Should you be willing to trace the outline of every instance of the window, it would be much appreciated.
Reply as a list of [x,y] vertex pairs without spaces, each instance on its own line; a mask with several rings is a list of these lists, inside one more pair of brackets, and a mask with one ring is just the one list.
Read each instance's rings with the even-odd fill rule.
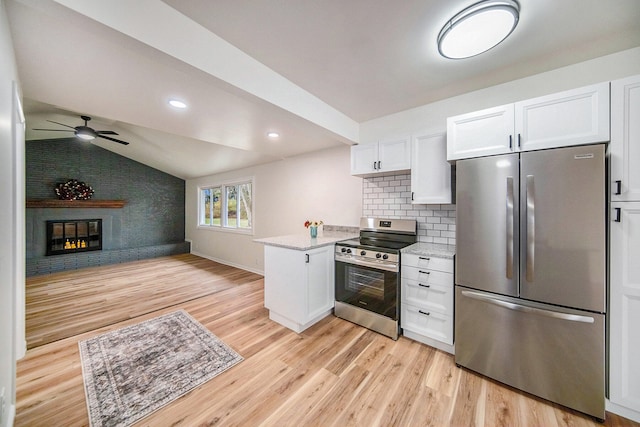
[[252,231],[252,218],[253,209],[252,198],[252,179],[240,182],[224,184],[214,186],[202,187],[199,190],[199,226],[216,227],[246,231]]

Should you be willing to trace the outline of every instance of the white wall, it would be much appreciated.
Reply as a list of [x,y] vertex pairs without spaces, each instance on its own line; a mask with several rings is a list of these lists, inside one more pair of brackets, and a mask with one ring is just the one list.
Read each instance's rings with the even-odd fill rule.
[[446,131],[446,121],[447,117],[544,95],[605,81],[612,80],[640,73],[640,47],[635,48],[539,74],[432,103],[366,122],[361,124],[360,133],[360,143],[368,143],[400,134],[405,134],[427,129],[433,132]]
[[6,242],[0,246],[0,394],[4,393],[5,406],[0,421],[0,426],[12,425],[15,411],[16,342],[17,338],[15,315],[15,304],[18,294],[15,289],[24,289],[24,274],[19,274],[24,270],[23,252],[17,252],[24,247],[16,243],[16,239],[25,239],[21,231],[22,219],[17,219],[17,215],[24,215],[24,201],[18,200],[22,193],[20,189],[24,187],[23,166],[16,162],[16,158],[22,159],[24,148],[24,141],[18,144],[14,144],[14,85],[17,80],[16,66],[4,1],[0,0],[0,51],[3,55],[0,59],[0,184],[0,224],[6,224],[0,231],[0,241]]
[[[322,220],[325,224],[351,226],[358,226],[362,211],[362,178],[350,176],[350,149],[347,145],[320,151],[267,164],[216,175],[186,181],[186,238],[192,242],[192,253],[252,271],[260,272],[264,270],[263,245],[254,243],[252,239],[309,232],[304,228],[304,221],[308,219]],[[197,199],[198,187],[254,176],[254,235],[248,235],[197,228]]]

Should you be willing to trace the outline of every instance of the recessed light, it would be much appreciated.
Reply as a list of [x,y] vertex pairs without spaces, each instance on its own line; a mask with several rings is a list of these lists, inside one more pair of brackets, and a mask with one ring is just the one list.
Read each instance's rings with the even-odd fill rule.
[[187,104],[182,101],[175,99],[170,99],[168,102],[171,106],[179,109],[183,109],[187,108]]
[[267,135],[269,138],[278,138],[280,136],[279,133],[275,132],[268,132]]
[[519,3],[515,0],[483,0],[463,10],[448,20],[439,33],[437,40],[438,50],[443,57],[454,59],[461,59],[475,56],[491,49],[499,44],[511,34],[519,22]]

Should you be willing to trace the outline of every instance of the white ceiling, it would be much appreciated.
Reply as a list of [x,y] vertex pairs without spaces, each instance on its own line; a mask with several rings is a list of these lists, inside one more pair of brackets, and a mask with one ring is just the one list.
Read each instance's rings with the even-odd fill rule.
[[[268,162],[339,145],[357,143],[359,123],[424,104],[640,45],[640,0],[521,0],[521,21],[511,37],[490,52],[465,60],[447,60],[438,56],[434,40],[446,19],[476,0],[133,0],[5,0],[12,32],[23,93],[28,140],[58,138],[66,133],[31,131],[35,128],[61,128],[45,120],[51,120],[75,126],[82,124],[80,113],[94,117],[89,125],[99,130],[115,130],[129,146],[96,139],[95,144],[184,179],[188,179]],[[165,104],[172,95],[189,103],[187,111],[176,111]],[[271,129],[282,135],[276,142],[265,135]]]

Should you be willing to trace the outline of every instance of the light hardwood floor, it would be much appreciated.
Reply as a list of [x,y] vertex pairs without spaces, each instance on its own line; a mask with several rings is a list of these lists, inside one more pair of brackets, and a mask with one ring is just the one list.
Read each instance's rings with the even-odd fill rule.
[[[269,320],[263,304],[263,282],[262,277],[238,270],[225,281],[218,277],[231,268],[196,257],[187,255],[65,273],[64,281],[57,274],[47,286],[45,277],[39,278],[41,286],[48,287],[56,300],[51,306],[56,320],[60,318],[58,305],[65,305],[69,322],[93,324],[93,317],[105,319],[112,310],[132,312],[140,305],[152,304],[153,292],[147,292],[144,300],[122,297],[140,291],[132,287],[114,286],[116,295],[110,295],[108,282],[154,287],[154,271],[164,275],[162,266],[183,263],[181,267],[174,266],[174,284],[185,293],[203,283],[212,283],[213,291],[205,295],[173,301],[162,294],[157,297],[169,306],[30,349],[18,365],[16,426],[86,426],[88,421],[77,341],[179,309],[184,309],[243,356],[245,360],[137,424],[147,426],[447,426],[477,425],[499,426],[597,426],[591,418],[501,385],[455,366],[451,355],[402,337],[395,341],[331,315],[299,335]],[[606,426],[639,425],[611,414],[607,414]],[[73,281],[76,291],[74,295],[61,296],[57,291]],[[47,325],[48,310],[39,310],[31,319]],[[91,291],[96,283],[102,284],[100,298]],[[117,305],[108,303],[117,298]]]

